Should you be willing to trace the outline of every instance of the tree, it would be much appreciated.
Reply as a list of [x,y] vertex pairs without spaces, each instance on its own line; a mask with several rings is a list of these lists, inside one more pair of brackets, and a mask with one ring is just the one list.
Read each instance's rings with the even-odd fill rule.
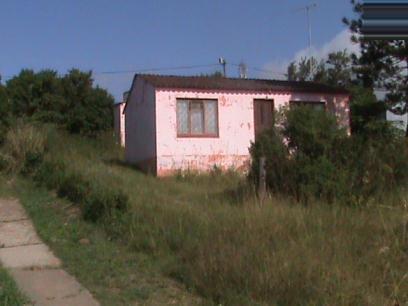
[[288,79],[299,81],[311,80],[333,86],[341,86],[346,88],[350,91],[351,97],[350,109],[351,111],[351,130],[353,134],[359,134],[367,136],[373,135],[377,132],[381,132],[381,128],[377,127],[383,127],[384,116],[386,109],[385,104],[378,101],[371,87],[363,87],[361,81],[356,78],[353,69],[353,56],[345,50],[328,54],[327,58],[320,61],[320,65],[314,58],[309,59],[303,58],[299,63],[293,62],[288,66]]
[[348,87],[352,82],[352,73],[351,64],[352,60],[350,54],[345,50],[343,51],[333,52],[328,55],[327,59],[323,59],[319,61],[313,57],[309,58],[302,58],[298,63],[294,61],[288,66],[287,75],[288,80],[297,81],[312,81],[326,84],[334,86],[341,86]]
[[58,76],[56,71],[50,70],[43,70],[37,73],[32,70],[28,70],[24,69],[18,75],[7,82],[7,90],[9,98],[11,102],[11,111],[14,116],[23,116],[31,118],[35,120],[46,122],[60,123],[63,115],[61,111],[61,108],[64,102],[60,78]]
[[[350,29],[354,33],[352,40],[360,45],[361,51],[361,56],[354,56],[355,71],[365,87],[371,87],[384,88],[387,90],[386,101],[390,111],[400,115],[408,113],[408,105],[407,101],[408,95],[408,40],[365,40],[361,32],[362,24],[362,4],[355,0],[350,0],[354,11],[357,15],[357,19],[350,19],[344,18],[343,21]],[[406,135],[408,138],[408,126],[407,124]]]
[[323,60],[319,61],[313,57],[308,58],[304,57],[297,63],[295,61],[291,62],[287,70],[287,76],[288,80],[293,81],[308,81],[321,82],[325,82],[326,77],[326,72]]
[[[55,123],[65,128],[72,133],[78,133],[90,135],[94,135],[101,131],[111,128],[113,124],[113,109],[114,99],[106,90],[93,86],[93,81],[91,77],[91,72],[83,72],[77,69],[72,69],[69,73],[62,77],[58,76],[57,72],[52,70],[44,70],[37,72],[30,70],[22,70],[18,75],[7,82],[8,106],[8,112],[17,117],[25,117],[35,121]],[[0,87],[0,115],[2,111],[1,94],[1,88]]]
[[353,82],[352,63],[352,59],[350,54],[345,50],[341,51],[335,52],[328,54],[328,58],[326,62],[327,66],[327,81],[328,85],[349,87]]
[[72,69],[68,74],[64,76],[62,80],[63,88],[63,94],[66,100],[64,109],[65,117],[65,127],[72,133],[80,133],[89,135],[93,135],[97,132],[111,128],[113,124],[113,109],[114,99],[107,91],[98,87],[94,88],[91,76],[92,72],[83,72],[77,69]]
[[0,82],[0,144],[4,139],[7,127],[9,126],[10,116],[9,104],[6,90],[5,86],[3,86]]
[[349,90],[351,94],[350,112],[351,120],[351,131],[353,134],[357,134],[365,136],[377,136],[381,132],[381,128],[384,127],[385,122],[384,117],[386,109],[386,105],[383,103],[377,100],[372,88],[366,88],[361,85],[349,86]]

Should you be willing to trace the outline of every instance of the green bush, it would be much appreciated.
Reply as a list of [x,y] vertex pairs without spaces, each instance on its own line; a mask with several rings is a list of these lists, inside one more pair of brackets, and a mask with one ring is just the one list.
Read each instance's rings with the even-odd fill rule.
[[43,127],[38,127],[30,123],[19,121],[8,131],[5,142],[0,152],[0,169],[4,169],[10,173],[18,174],[31,175],[34,180],[50,189],[57,191],[58,196],[63,197],[81,205],[83,216],[89,220],[95,221],[104,216],[108,216],[112,214],[116,211],[126,211],[128,207],[128,197],[122,191],[112,186],[107,186],[106,182],[95,177],[88,176],[77,170],[69,168],[66,161],[59,156],[52,155],[55,152],[48,152],[48,141],[53,138],[47,128]]
[[84,218],[88,220],[95,221],[105,216],[112,216],[115,211],[126,211],[128,208],[128,196],[121,191],[94,184],[92,191],[88,196],[83,199],[83,210]]
[[2,144],[5,138],[7,131],[8,128],[10,124],[10,114],[9,107],[10,109],[10,104],[8,100],[6,88],[1,84],[0,85],[0,144]]
[[64,197],[75,203],[81,203],[86,199],[90,192],[90,183],[82,177],[84,176],[77,173],[65,173],[61,178],[59,184],[57,188],[57,192],[60,197]]
[[96,221],[105,216],[110,216],[116,211],[123,212],[128,209],[128,197],[124,194],[122,190],[118,190],[104,184],[94,179],[88,178],[86,176],[75,171],[69,170],[63,161],[57,159],[53,160],[44,160],[33,175],[34,180],[44,185],[50,189],[56,189],[58,196],[66,198],[75,203],[79,203],[85,220]]
[[[114,99],[107,91],[94,85],[91,72],[83,72],[77,69],[73,69],[63,76],[59,76],[56,71],[50,70],[42,70],[38,72],[27,69],[23,69],[20,74],[7,81],[6,87],[0,87],[0,115],[3,115],[3,109],[6,104],[1,101],[7,101],[7,114],[17,118],[24,117],[36,122],[51,123],[57,124],[72,133],[89,135],[93,136],[102,131],[110,130],[113,124],[113,107]],[[7,96],[6,100],[2,98],[2,91],[6,91]],[[0,136],[1,138],[2,121],[5,121],[0,117]]]
[[346,132],[338,127],[334,116],[322,111],[318,111],[304,107],[297,107],[284,112],[283,124],[266,132],[253,144],[250,149],[253,161],[249,177],[257,183],[259,172],[259,159],[264,155],[266,159],[267,185],[272,192],[292,196],[305,204],[312,199],[320,199],[330,203],[337,202],[352,204],[367,203],[370,199],[379,198],[406,186],[408,175],[408,149],[404,138],[388,124],[380,122],[372,123],[372,127],[366,126],[366,130],[377,131],[381,129],[381,133],[347,136]]

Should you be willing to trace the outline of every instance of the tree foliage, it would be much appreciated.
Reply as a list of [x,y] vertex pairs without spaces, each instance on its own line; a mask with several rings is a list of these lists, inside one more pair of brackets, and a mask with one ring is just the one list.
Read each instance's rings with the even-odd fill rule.
[[290,64],[287,69],[287,76],[288,80],[297,81],[310,81],[328,84],[334,86],[347,86],[351,84],[352,80],[351,57],[345,49],[344,51],[333,52],[328,55],[327,59],[321,59],[320,61],[313,57],[308,58],[304,57],[298,62],[295,61]]
[[[357,16],[356,19],[350,19],[344,18],[343,21],[350,29],[354,34],[351,39],[360,45],[361,53],[359,56],[353,56],[354,68],[358,78],[363,82],[364,87],[370,87],[383,88],[387,91],[386,98],[387,105],[391,111],[397,114],[406,114],[408,111],[408,105],[407,101],[408,97],[408,40],[369,40],[365,39],[361,32],[362,24],[362,5],[359,1],[351,0],[353,9]],[[405,134],[408,136],[408,126]]]
[[312,81],[334,86],[342,86],[348,89],[351,95],[350,105],[351,115],[351,129],[352,133],[372,135],[376,133],[380,133],[385,124],[384,122],[386,109],[386,105],[377,100],[372,87],[364,87],[361,81],[355,75],[353,64],[353,55],[344,50],[328,54],[327,58],[323,59],[319,62],[313,58],[308,59],[304,58],[299,61],[299,63],[293,62],[288,66],[288,79],[300,81]]
[[6,130],[9,125],[10,117],[10,113],[8,100],[6,88],[0,82],[0,143],[2,143],[4,139],[6,132]]
[[77,69],[73,69],[67,74],[61,77],[54,70],[44,70],[37,72],[26,69],[21,71],[19,75],[9,80],[6,87],[8,97],[10,112],[14,117],[25,117],[37,121],[57,124],[62,126],[73,133],[89,134],[94,134],[111,127],[113,118],[112,109],[114,101],[112,96],[105,90],[98,87],[94,87],[91,72],[83,72]]
[[[335,202],[354,205],[367,203],[372,200],[380,200],[399,190],[407,187],[408,169],[408,147],[404,138],[395,128],[383,121],[382,131],[373,137],[359,134],[348,136],[344,130],[338,127],[335,116],[325,111],[311,109],[306,106],[300,106],[283,111],[282,123],[260,135],[250,149],[252,160],[250,176],[256,183],[259,176],[259,163],[260,157],[266,157],[266,182],[271,192],[292,196],[305,204],[314,199],[319,199],[329,203]],[[378,128],[378,124],[374,124],[374,128]]]

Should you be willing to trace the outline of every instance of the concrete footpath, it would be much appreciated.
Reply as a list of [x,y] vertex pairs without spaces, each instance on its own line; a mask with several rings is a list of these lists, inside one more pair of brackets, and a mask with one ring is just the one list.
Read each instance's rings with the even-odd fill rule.
[[32,223],[27,216],[22,206],[17,199],[0,199],[0,264],[8,270],[16,282],[21,291],[32,301],[29,305],[48,306],[96,306],[100,304],[92,297],[89,291],[78,283],[75,278],[70,275],[61,268],[61,262],[38,237]]

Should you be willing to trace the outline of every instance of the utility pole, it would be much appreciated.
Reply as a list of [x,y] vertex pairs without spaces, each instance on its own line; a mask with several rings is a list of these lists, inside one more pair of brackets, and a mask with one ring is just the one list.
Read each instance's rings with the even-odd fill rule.
[[247,69],[248,71],[247,66],[242,60],[241,62],[238,66],[239,78],[243,79],[247,79],[248,76]]
[[297,9],[294,11],[305,11],[306,13],[308,30],[308,34],[309,50],[310,52],[312,45],[312,30],[310,16],[310,11],[318,6],[317,5],[316,3],[312,3]]

